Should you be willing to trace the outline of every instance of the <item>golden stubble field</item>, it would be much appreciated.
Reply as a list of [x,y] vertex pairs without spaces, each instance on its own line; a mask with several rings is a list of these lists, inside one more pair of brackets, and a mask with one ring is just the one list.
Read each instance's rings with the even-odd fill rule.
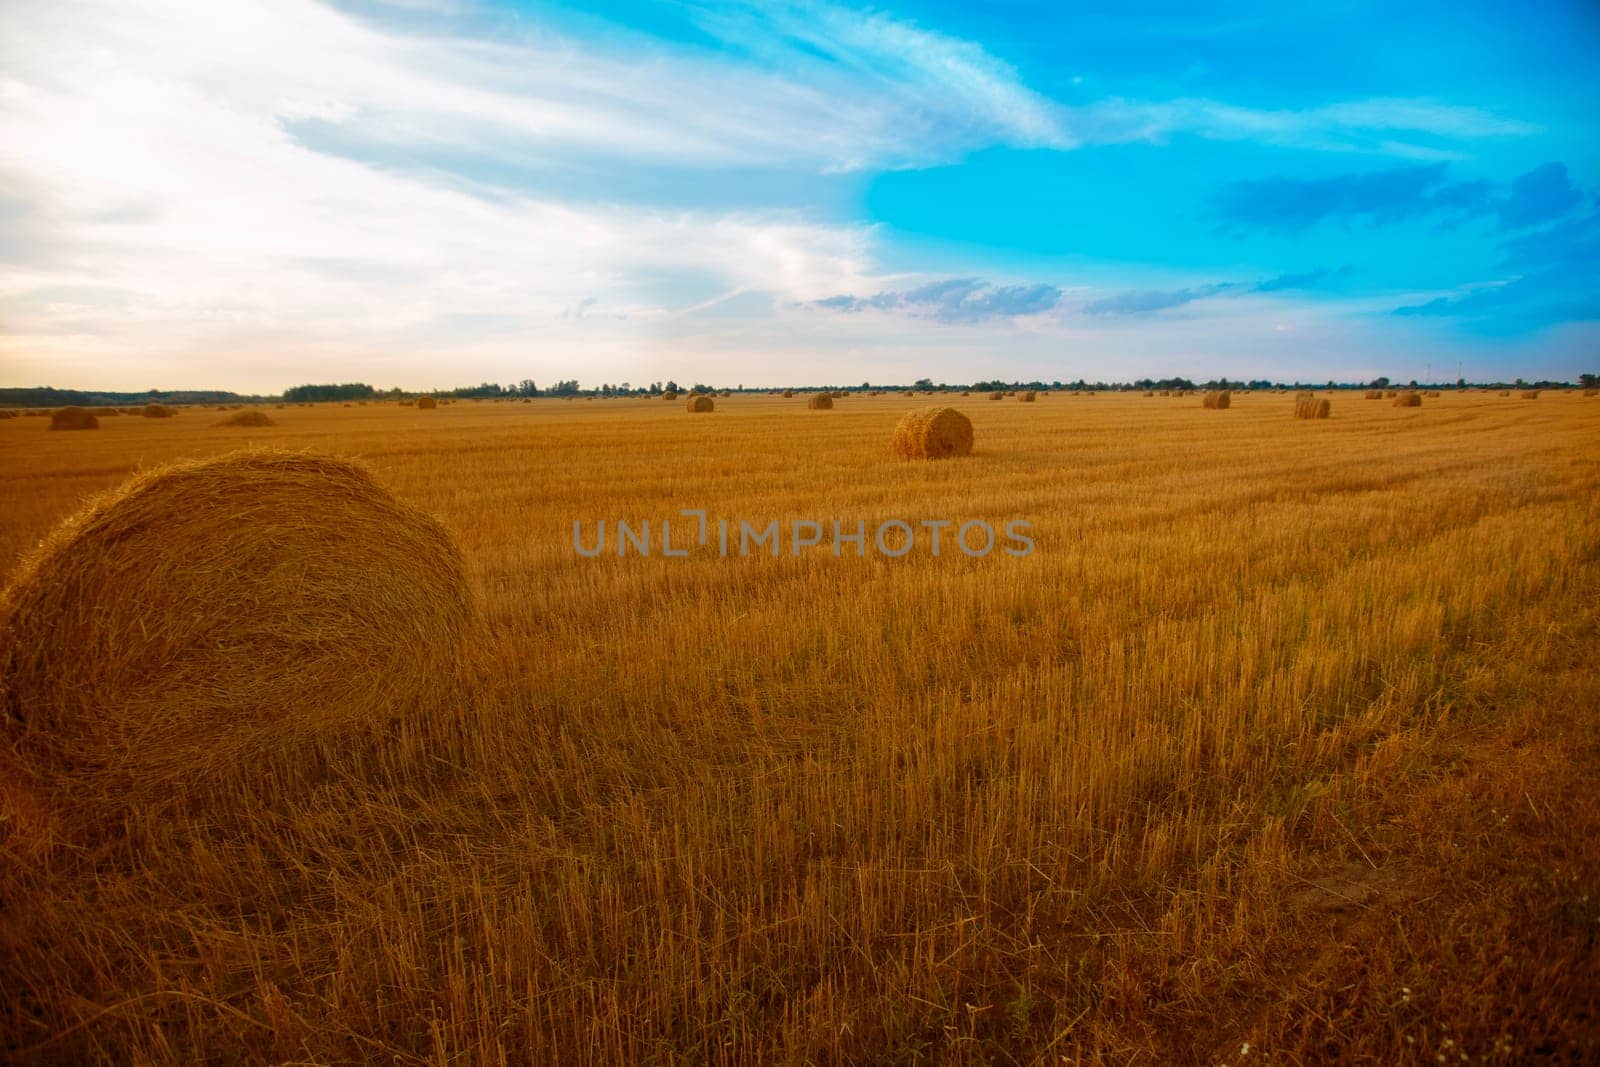
[[[149,465],[260,444],[362,459],[395,495],[440,519],[462,549],[483,618],[474,679],[459,688],[457,740],[384,773],[177,819],[133,804],[115,841],[96,850],[31,847],[24,801],[12,803],[0,890],[0,1049],[25,1062],[744,1063],[1517,1062],[1540,1052],[1574,1060],[1596,1054],[1600,903],[1600,628],[1600,399],[1547,391],[1536,400],[1453,393],[1407,409],[1338,392],[1328,421],[1293,420],[1294,396],[1235,393],[1230,410],[1202,410],[1199,396],[845,397],[829,412],[770,395],[722,397],[707,415],[661,399],[269,408],[275,428],[218,428],[223,412],[189,409],[172,419],[106,418],[95,432],[47,432],[43,418],[0,421],[0,560],[7,568],[88,496]],[[578,558],[571,522],[674,519],[687,507],[736,520],[1031,520],[1032,556],[875,556]],[[976,454],[936,463],[896,461],[887,446],[900,414],[939,402],[971,416]]]

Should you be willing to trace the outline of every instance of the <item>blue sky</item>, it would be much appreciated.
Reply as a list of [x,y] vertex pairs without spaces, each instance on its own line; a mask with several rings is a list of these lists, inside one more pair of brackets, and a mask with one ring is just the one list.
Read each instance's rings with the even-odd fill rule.
[[0,40],[0,382],[65,386],[278,388],[306,380],[357,379],[416,388],[515,379],[746,384],[1086,377],[1565,378],[1600,369],[1600,12],[1591,3],[1227,5],[1199,13],[1188,3],[584,3],[264,0],[15,0]]

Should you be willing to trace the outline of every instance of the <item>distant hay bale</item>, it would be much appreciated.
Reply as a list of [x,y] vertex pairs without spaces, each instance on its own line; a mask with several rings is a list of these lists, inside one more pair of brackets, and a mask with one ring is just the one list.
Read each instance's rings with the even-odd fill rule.
[[98,408],[92,413],[101,418],[110,417],[121,417],[123,413],[119,409],[112,407]]
[[1501,397],[1510,397],[1511,394],[1509,390],[1503,390],[1497,394]]
[[1385,398],[1390,399],[1394,399],[1399,395],[1398,391],[1394,390],[1388,390],[1385,394]]
[[1326,419],[1330,417],[1331,411],[1331,401],[1327,398],[1318,398],[1310,393],[1302,393],[1296,399],[1294,411],[1295,418],[1308,419]]
[[795,394],[792,389],[787,389],[782,391],[781,396],[784,398],[793,398]]
[[1393,402],[1393,406],[1398,407],[1420,407],[1422,404],[1422,397],[1419,393],[1413,392],[1406,392],[1395,395]]
[[1539,390],[1525,390],[1521,392],[1521,399],[1530,400],[1538,398],[1540,394]]
[[259,410],[239,410],[223,420],[218,421],[215,425],[221,427],[268,427],[276,425],[275,421],[264,412]]
[[90,430],[99,428],[99,422],[96,416],[85,408],[77,406],[67,406],[51,411],[49,430]]
[[1143,395],[1148,398],[1153,397],[1156,395],[1154,391],[1145,391]]
[[843,391],[832,391],[831,396],[835,399],[842,399],[846,397],[846,393]]
[[720,397],[726,398],[731,397],[731,391],[725,390],[720,393]]
[[687,410],[692,413],[703,412],[710,412],[714,410],[714,401],[711,396],[702,394],[692,394],[687,399]]
[[1385,398],[1382,390],[1371,389],[1373,390],[1367,390],[1364,394],[1364,399],[1369,400],[1380,400]]
[[970,419],[953,408],[941,407],[924,411],[907,413],[897,425],[892,442],[893,449],[899,457],[910,459],[938,459],[969,455],[973,446],[973,431]]
[[8,409],[0,409],[0,420],[14,418],[18,417],[18,413]]
[[680,395],[675,391],[668,390],[662,394],[662,399],[668,401],[674,401],[678,399]]
[[1228,409],[1231,404],[1231,392],[1227,390],[1208,390],[1202,397],[1203,408],[1217,410]]
[[1427,398],[1439,398],[1441,395],[1440,391],[1434,390],[1432,391],[1426,391],[1422,394]]
[[93,499],[55,529],[21,565],[0,597],[0,746],[87,816],[101,797],[134,793],[154,803],[249,780],[282,789],[324,766],[337,739],[415,737],[460,686],[474,611],[460,553],[437,521],[391,496],[366,470],[345,460],[259,449],[154,468]]
[[175,412],[172,408],[159,404],[152,403],[144,406],[141,410],[142,416],[148,418],[170,418],[174,416]]
[[834,400],[831,394],[825,392],[814,394],[807,399],[807,408],[814,410],[825,410],[834,408]]
[[438,406],[438,402],[433,396],[423,396],[416,399],[416,405],[418,409],[425,410],[435,410]]
[[988,398],[993,401],[996,401],[1004,399],[1005,395],[1003,391],[996,391],[989,393]]
[[1585,389],[1582,395],[1585,397],[1592,397],[1600,395],[1600,389]]
[[1036,391],[1025,391],[1017,398],[1022,402],[1036,402]]
[[972,392],[968,391],[964,391],[960,394],[965,397],[970,397]]

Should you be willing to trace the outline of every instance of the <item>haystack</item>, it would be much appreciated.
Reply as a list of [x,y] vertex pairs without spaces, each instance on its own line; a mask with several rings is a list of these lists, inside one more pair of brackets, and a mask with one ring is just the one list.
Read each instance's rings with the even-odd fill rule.
[[1294,414],[1296,418],[1309,419],[1325,419],[1330,417],[1331,411],[1331,401],[1327,398],[1318,398],[1310,393],[1301,393],[1296,400]]
[[687,410],[692,413],[699,412],[710,412],[714,410],[714,401],[711,396],[702,394],[693,394],[688,397],[687,404]]
[[662,397],[664,400],[671,401],[677,400],[679,395],[676,391],[669,391],[663,392]]
[[793,398],[795,394],[792,389],[783,390],[781,396],[784,398]]
[[1204,408],[1216,410],[1228,409],[1231,404],[1231,392],[1226,390],[1209,390],[1203,395],[1202,402]]
[[1537,399],[1539,396],[1539,390],[1525,390],[1520,393],[1522,399]]
[[221,427],[268,427],[276,425],[275,421],[262,411],[251,409],[238,411],[214,425]]
[[1415,392],[1406,392],[1395,395],[1393,402],[1393,406],[1398,407],[1420,407],[1422,403],[1422,398],[1420,394]]
[[159,803],[246,781],[280,789],[320,772],[343,737],[416,737],[457,686],[473,612],[461,556],[436,521],[391,496],[362,467],[337,459],[261,449],[155,468],[98,497],[58,527],[20,566],[0,600],[0,742],[65,805],[136,792],[142,802]]
[[941,407],[907,414],[897,424],[892,443],[895,453],[903,458],[914,459],[940,459],[970,454],[973,446],[973,431],[970,419],[953,408]]
[[1004,399],[1005,395],[1002,391],[995,391],[988,394],[988,399],[996,401]]
[[808,398],[807,403],[807,409],[832,409],[834,405],[833,398],[829,393],[817,393]]
[[176,413],[173,409],[159,404],[152,403],[144,406],[141,410],[141,414],[147,418],[168,418],[173,417]]
[[1017,398],[1022,402],[1036,402],[1036,391],[1025,391]]
[[90,430],[99,428],[99,422],[96,416],[85,408],[77,406],[67,406],[55,410],[51,413],[49,430]]
[[424,410],[432,410],[438,408],[438,402],[433,396],[422,396],[417,399],[416,404],[417,408]]

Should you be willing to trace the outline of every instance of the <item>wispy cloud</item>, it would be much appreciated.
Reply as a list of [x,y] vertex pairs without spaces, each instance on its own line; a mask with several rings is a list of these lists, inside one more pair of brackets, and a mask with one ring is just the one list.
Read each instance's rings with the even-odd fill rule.
[[1222,187],[1211,200],[1211,213],[1226,226],[1297,234],[1325,221],[1358,222],[1382,227],[1426,216],[1451,221],[1493,215],[1506,227],[1517,228],[1557,218],[1581,204],[1584,197],[1571,182],[1564,164],[1551,161],[1517,178],[1504,194],[1488,181],[1447,182],[1448,163],[1407,165],[1383,170],[1312,179],[1280,177],[1239,181]]
[[1225,283],[1165,290],[1138,290],[1124,292],[1090,301],[1082,306],[1083,313],[1093,316],[1131,316],[1146,315],[1181,306],[1235,289],[1234,283]]
[[1254,141],[1276,145],[1335,151],[1359,151],[1414,158],[1454,158],[1460,153],[1437,144],[1396,139],[1401,135],[1420,135],[1426,139],[1448,138],[1457,142],[1524,136],[1539,132],[1535,125],[1470,106],[1450,105],[1428,100],[1376,98],[1301,109],[1264,109],[1243,107],[1212,99],[1184,98],[1162,101],[1142,101],[1116,98],[1075,109],[1069,128],[1082,140],[1097,142],[1165,141],[1181,133],[1223,141]]
[[946,323],[973,323],[1038,315],[1056,308],[1062,297],[1062,290],[1052,284],[997,285],[973,278],[958,278],[933,282],[907,290],[887,290],[865,297],[838,295],[810,302],[816,307],[838,312],[893,311],[915,317],[923,317]]

